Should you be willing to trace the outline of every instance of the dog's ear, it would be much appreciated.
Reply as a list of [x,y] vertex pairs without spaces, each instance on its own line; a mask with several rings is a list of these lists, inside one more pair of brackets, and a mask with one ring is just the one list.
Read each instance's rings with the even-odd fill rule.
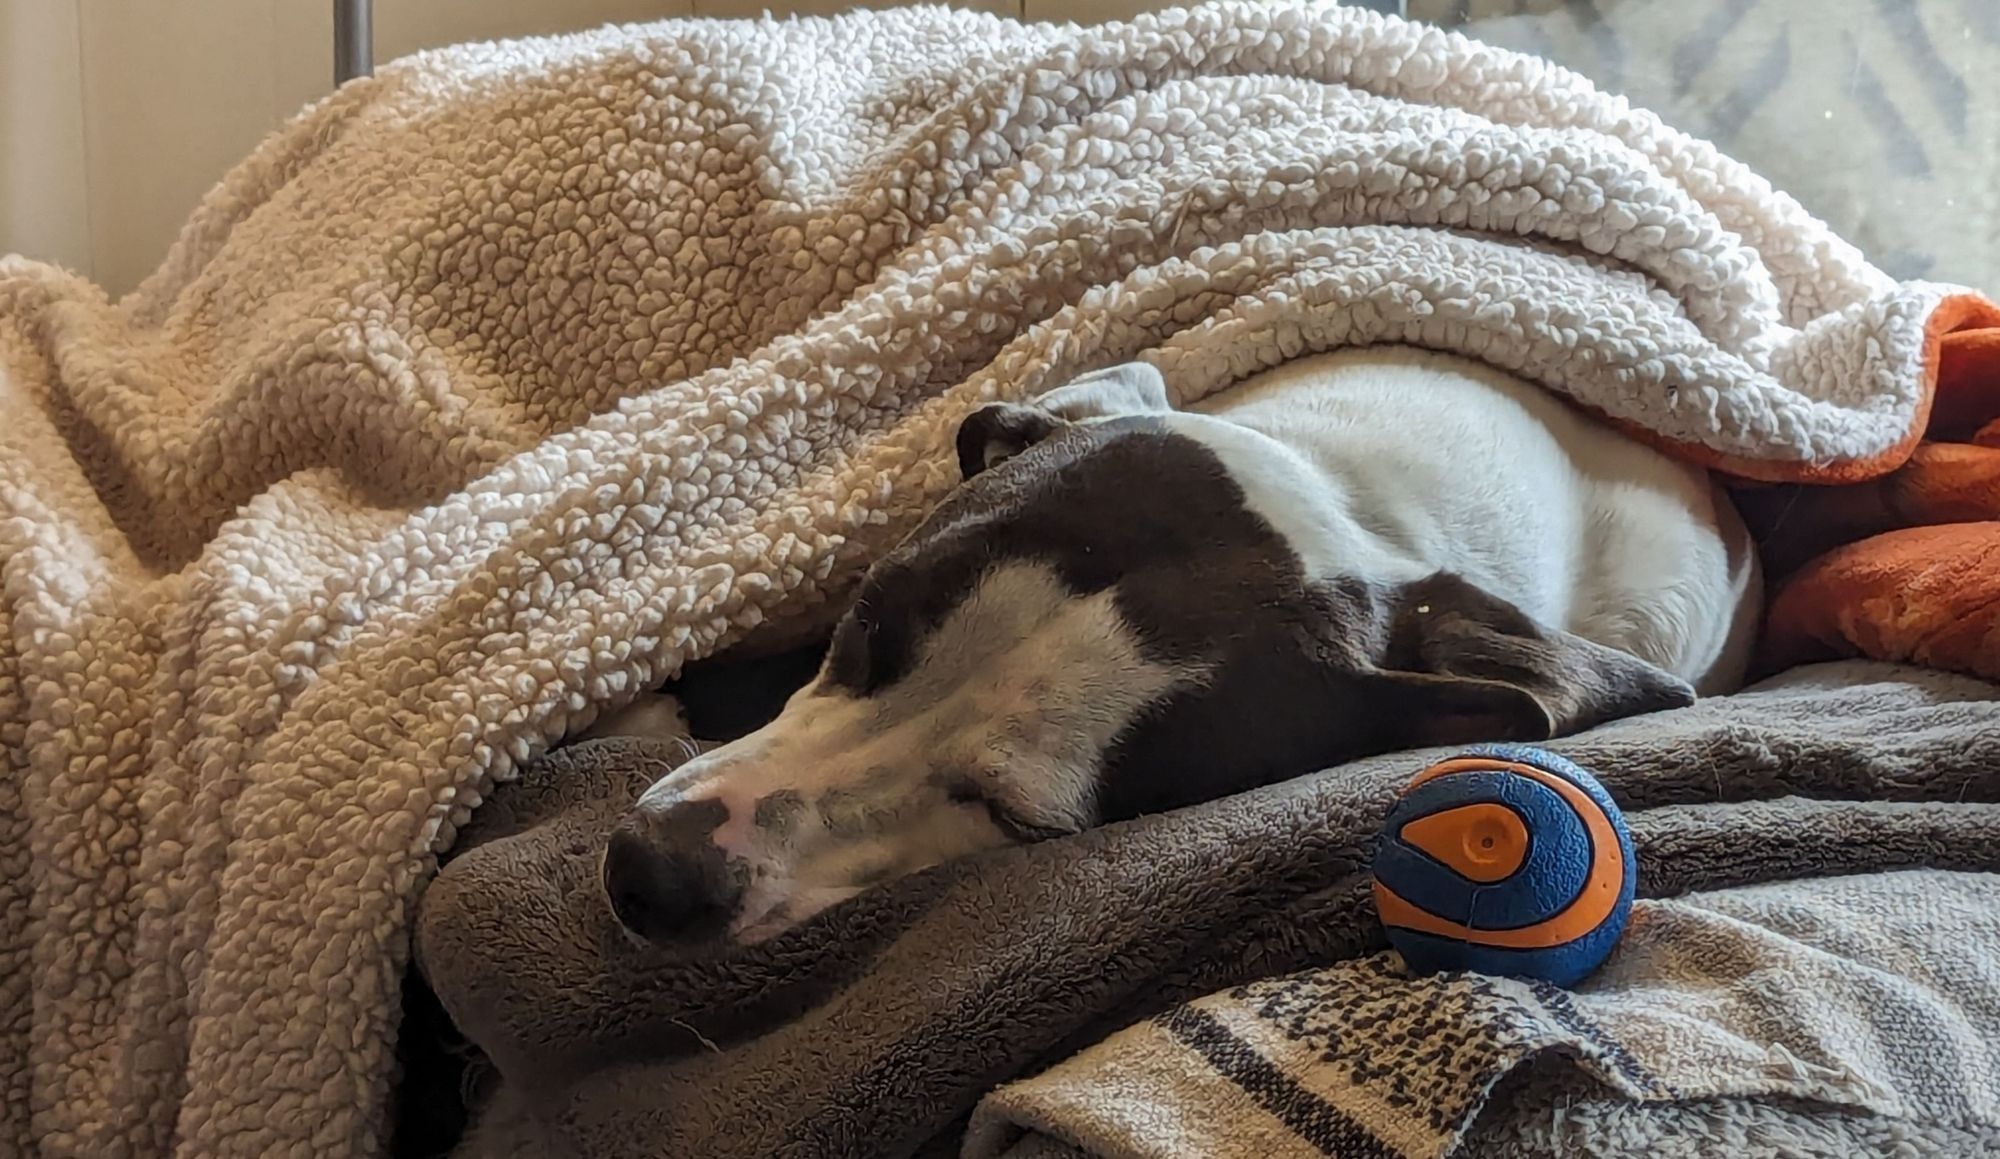
[[1064,421],[1035,406],[1010,403],[995,403],[983,406],[966,416],[956,433],[956,447],[962,478],[970,479],[1044,440],[1063,425]]
[[970,413],[960,424],[955,441],[962,477],[969,479],[1039,443],[1066,424],[1092,419],[1172,410],[1165,383],[1159,372],[1148,364],[1132,362],[1090,372],[1038,397],[1032,404],[992,403]]
[[1172,405],[1164,379],[1157,369],[1147,363],[1127,362],[1087,373],[1035,400],[1039,408],[1062,419],[1074,422],[1091,419],[1171,411]]
[[1387,621],[1387,645],[1381,665],[1370,681],[1370,707],[1401,747],[1504,741],[1538,742],[1578,732],[1608,721],[1693,704],[1696,695],[1689,683],[1639,658],[1539,624],[1512,605],[1456,577],[1442,573],[1401,589],[1381,610]]

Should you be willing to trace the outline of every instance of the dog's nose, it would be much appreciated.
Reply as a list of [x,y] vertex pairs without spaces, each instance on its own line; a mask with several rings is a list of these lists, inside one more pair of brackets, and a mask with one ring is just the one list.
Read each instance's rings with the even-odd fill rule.
[[612,912],[627,929],[655,944],[699,942],[723,935],[740,908],[746,875],[711,839],[727,812],[715,801],[676,804],[658,812],[640,811],[627,818],[610,836],[603,864],[602,881]]

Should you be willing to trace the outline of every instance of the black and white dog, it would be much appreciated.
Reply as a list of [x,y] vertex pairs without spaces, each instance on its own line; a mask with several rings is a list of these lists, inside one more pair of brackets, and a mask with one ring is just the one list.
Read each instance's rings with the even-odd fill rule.
[[1762,597],[1754,552],[1736,512],[1703,470],[1675,462],[1583,415],[1544,390],[1467,360],[1386,346],[1303,358],[1177,412],[1153,368],[1131,363],[1088,375],[1027,405],[991,404],[966,418],[956,440],[966,482],[867,576],[818,673],[767,726],[685,764],[648,790],[608,843],[602,878],[614,912],[630,931],[657,943],[757,942],[869,887],[958,856],[1196,803],[1369,755],[1423,745],[1548,738],[1732,689],[1746,665]]

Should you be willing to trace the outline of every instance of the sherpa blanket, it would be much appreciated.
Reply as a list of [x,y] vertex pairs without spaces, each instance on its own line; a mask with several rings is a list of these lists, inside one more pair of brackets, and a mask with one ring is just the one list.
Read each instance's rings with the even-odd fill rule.
[[[2000,268],[2000,106],[1975,84],[2000,46],[2000,4],[1818,0],[1805,21],[1796,0],[1678,0],[1674,3],[1559,4],[1546,0],[1407,0],[1410,16],[1464,29],[1483,40],[1560,61],[1738,157],[1753,158],[1763,175],[1841,225],[1881,268],[1902,276],[1927,276],[1933,270],[1989,287]],[[1761,518],[1774,603],[1767,670],[1818,657],[1862,653],[1994,674],[2000,663],[1995,577],[2000,570],[2000,333],[1988,327],[1946,336],[1929,437],[1902,468],[1868,486],[1827,492],[1789,487],[1747,498]]]
[[755,630],[807,628],[954,482],[947,433],[972,405],[1033,393],[1095,363],[1148,358],[1184,403],[1306,350],[1392,340],[1463,352],[1548,385],[1653,443],[1753,479],[1851,481],[1895,467],[1920,440],[1949,335],[1992,314],[1961,289],[1892,280],[1746,168],[1563,70],[1433,30],[1324,4],[1231,2],[1088,31],[929,8],[776,24],[675,22],[415,56],[341,90],[274,136],[210,193],[158,271],[118,303],[64,271],[10,259],[0,271],[0,744],[0,1136],[46,1154],[357,1154],[379,1144],[409,912],[435,857],[495,783],[610,704]]
[[1753,522],[1762,530],[1771,598],[1760,664],[1767,670],[1832,656],[1866,654],[2000,677],[2000,327],[1949,334],[1928,438],[1894,471],[1863,483],[1835,488],[1792,486],[1744,497]]
[[1150,1018],[1035,1076],[999,1089],[980,1103],[968,1134],[965,1159],[1074,1159],[1081,1155],[1260,1159],[1691,1155],[1836,1159],[1896,1154],[1971,1157],[2000,1154],[2000,914],[1994,874],[1921,871],[1768,884],[1637,904],[1629,932],[1603,970],[1576,990],[1474,974],[1413,979],[1390,952],[1239,986]]
[[[972,1155],[1023,1142],[1009,1124],[1119,1155],[1282,1155],[1309,1151],[1245,1099],[1284,1092],[1249,1075],[1252,1094],[1224,1100],[1197,1075],[1180,1094],[1108,1082],[1100,1064],[1126,1050],[1119,1037],[1066,1065],[1062,1060],[1136,1021],[1193,1017],[1172,1007],[1236,985],[1284,990],[1282,978],[1309,969],[1380,971],[1380,959],[1336,966],[1383,947],[1369,891],[1366,860],[1396,790],[1443,750],[1379,757],[1210,804],[968,861],[874,891],[785,938],[726,960],[679,960],[637,946],[617,926],[597,884],[599,849],[624,806],[686,753],[676,746],[605,740],[560,749],[503,789],[427,893],[418,930],[418,960],[445,1007],[499,1074],[461,1158],[590,1156],[600,1158],[951,1155],[978,1100],[1008,1080],[1028,1079],[983,1112]],[[1923,1136],[1999,1126],[1989,1078],[2000,1065],[2000,983],[1980,948],[2000,946],[2000,688],[1965,678],[1863,661],[1803,668],[1739,695],[1614,724],[1551,746],[1598,772],[1628,811],[1648,897],[1922,866],[1966,873],[1956,927],[1923,928],[1919,911],[1852,907],[1803,958],[1856,947],[1854,967],[1893,994],[1946,992],[1958,1012],[1876,1007],[1868,991],[1833,994],[1814,1028],[1851,1027],[1858,1079],[1844,1087],[1748,1086],[1733,1090],[1738,1128],[1784,1109],[1784,1096],[1846,1092],[1827,1106],[1861,1107]],[[1417,1050],[1370,1029],[1343,1045],[1361,1052],[1349,1104],[1396,1103],[1401,1084],[1432,1087],[1441,1115],[1468,1113],[1481,1069],[1471,1044],[1501,1016],[1460,1002]],[[1658,948],[1747,991],[1786,983],[1706,942],[1662,936]],[[1332,1043],[1273,1049],[1274,1030],[1237,1058],[1325,1087],[1342,1060],[1313,1075],[1297,1060]],[[1276,1023],[1330,1026],[1353,1010],[1321,985]],[[1562,995],[1542,993],[1543,1021],[1520,1009],[1508,1032],[1553,1048]],[[1202,1127],[1258,1127],[1271,1149],[1213,1150]],[[1665,990],[1627,1003],[1635,1011],[1702,1020]],[[1759,1033],[1812,1062],[1809,1031],[1775,1022]],[[1644,1114],[1657,1090],[1637,1078],[1608,1101]],[[1387,1156],[1358,1117],[1347,1155]],[[1519,1105],[1523,1132],[1566,1099]],[[1872,1078],[1906,1100],[1852,1101]],[[1935,960],[1953,928],[1963,928],[1962,961]],[[1159,1071],[1185,1065],[1186,1053],[1147,1051]],[[1355,1016],[1397,1014],[1380,986],[1366,988],[1381,1003]],[[1936,1035],[1963,1024],[1988,1036],[1974,1043]],[[1684,1077],[1687,1069],[1657,1051],[1645,1063]],[[1447,1121],[1429,1132],[1446,1141],[1464,1124]],[[1381,1126],[1396,1144],[1422,1136]]]

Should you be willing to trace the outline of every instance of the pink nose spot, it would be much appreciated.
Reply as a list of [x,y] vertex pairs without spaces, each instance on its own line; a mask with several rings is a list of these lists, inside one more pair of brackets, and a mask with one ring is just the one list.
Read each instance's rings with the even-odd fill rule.
[[742,857],[752,854],[755,837],[755,799],[753,795],[739,791],[722,790],[707,795],[709,799],[719,801],[727,812],[726,820],[713,831],[712,841],[727,854]]

